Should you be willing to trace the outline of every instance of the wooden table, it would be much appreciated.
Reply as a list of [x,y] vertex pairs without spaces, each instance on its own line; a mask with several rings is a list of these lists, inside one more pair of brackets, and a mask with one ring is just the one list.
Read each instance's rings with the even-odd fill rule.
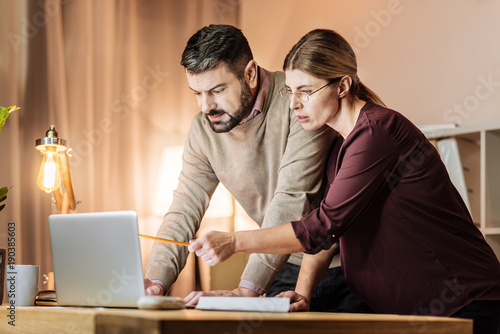
[[284,333],[288,334],[301,333],[340,333],[344,334],[357,333],[403,334],[407,333],[472,334],[472,320],[437,317],[331,313],[274,313],[205,311],[195,310],[155,311],[131,309],[77,308],[63,307],[18,307],[15,311],[15,327],[9,324],[9,310],[3,305],[0,314],[0,333],[59,333],[74,334],[97,333],[148,333],[229,334]]

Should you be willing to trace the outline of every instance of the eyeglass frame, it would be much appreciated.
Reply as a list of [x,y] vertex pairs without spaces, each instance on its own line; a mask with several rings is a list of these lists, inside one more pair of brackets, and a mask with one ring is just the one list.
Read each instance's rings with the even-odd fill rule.
[[[338,79],[331,80],[331,81],[319,88],[310,93],[302,92],[297,92],[293,93],[290,89],[286,87],[282,88],[279,92],[281,97],[284,99],[292,100],[292,96],[296,97],[298,101],[303,102],[308,102],[311,95],[312,95],[320,91],[326,87],[341,79],[342,78],[338,78]],[[306,100],[304,101],[297,97],[296,93],[299,93],[304,96],[306,96]],[[284,93],[287,93],[287,96],[283,96]]]

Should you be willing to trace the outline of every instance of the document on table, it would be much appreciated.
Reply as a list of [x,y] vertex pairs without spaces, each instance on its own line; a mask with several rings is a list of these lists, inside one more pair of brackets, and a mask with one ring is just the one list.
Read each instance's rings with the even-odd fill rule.
[[290,298],[262,297],[221,297],[201,296],[195,309],[206,310],[241,311],[266,312],[289,312],[290,302]]

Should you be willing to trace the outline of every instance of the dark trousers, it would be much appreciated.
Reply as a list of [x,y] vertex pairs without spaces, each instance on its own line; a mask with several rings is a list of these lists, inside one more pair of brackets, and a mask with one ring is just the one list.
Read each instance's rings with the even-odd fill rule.
[[473,334],[500,334],[500,301],[475,301],[464,307],[450,317],[473,319]]
[[[339,267],[328,269],[328,270],[318,287],[312,295],[310,309],[313,312],[332,312],[355,313],[374,313],[367,305],[351,293],[345,282],[342,269]],[[285,291],[294,290],[297,282],[300,266],[287,263],[281,272],[280,272],[265,296],[273,297],[280,293]]]

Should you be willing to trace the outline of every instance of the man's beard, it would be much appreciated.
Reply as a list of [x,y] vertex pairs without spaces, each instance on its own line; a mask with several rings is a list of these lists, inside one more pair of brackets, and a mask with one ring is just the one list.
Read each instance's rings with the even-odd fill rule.
[[[225,111],[221,109],[216,109],[212,110],[208,113],[205,116],[209,123],[213,131],[217,133],[221,133],[228,132],[243,121],[250,113],[252,111],[254,100],[249,87],[245,80],[241,81],[242,91],[240,97],[241,104],[239,109],[235,111],[234,115],[231,115]],[[226,114],[229,118],[229,120],[212,122],[209,118],[209,116],[215,116],[221,114]]]

